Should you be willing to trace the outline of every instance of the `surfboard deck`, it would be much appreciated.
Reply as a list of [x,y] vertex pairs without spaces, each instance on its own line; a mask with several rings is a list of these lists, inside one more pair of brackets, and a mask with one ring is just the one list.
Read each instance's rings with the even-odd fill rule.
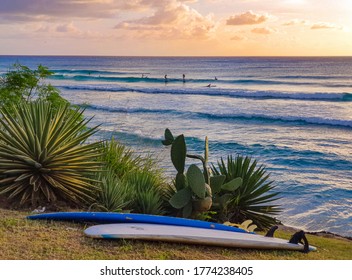
[[90,222],[102,224],[117,223],[147,223],[152,224],[173,225],[218,230],[228,231],[233,232],[240,232],[248,234],[248,232],[240,228],[229,226],[222,224],[190,219],[180,218],[175,217],[151,215],[143,214],[125,213],[105,212],[57,212],[53,213],[48,213],[31,215],[26,218],[33,220],[58,220],[63,221],[86,222]]
[[[271,237],[267,237],[255,234],[250,234],[238,232],[233,232],[218,230],[214,231],[209,229],[187,227],[171,225],[148,224],[140,223],[133,223],[125,224],[103,224],[89,227],[83,232],[88,236],[93,238],[114,239],[129,239],[155,241],[159,241],[183,243],[229,247],[259,249],[277,249],[302,251],[304,247],[302,244],[293,244],[283,239]],[[310,246],[308,250],[313,251],[317,249],[313,246]]]

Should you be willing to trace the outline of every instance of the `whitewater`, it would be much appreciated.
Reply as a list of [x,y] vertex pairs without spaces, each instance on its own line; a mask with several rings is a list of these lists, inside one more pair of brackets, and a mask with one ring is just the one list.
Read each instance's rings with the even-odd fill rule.
[[215,163],[222,157],[239,154],[252,157],[265,166],[280,193],[279,203],[283,209],[278,218],[285,224],[311,231],[327,231],[352,237],[352,57],[326,57],[299,58],[219,57],[88,57],[0,56],[0,72],[5,73],[13,63],[18,62],[34,68],[40,63],[54,72],[49,82],[60,89],[62,95],[74,104],[85,107],[85,116],[93,118],[92,125],[101,124],[99,133],[95,135],[95,139],[109,139],[113,137],[133,148],[139,154],[154,154],[167,176],[173,177],[175,172],[170,161],[169,150],[161,144],[165,128],[170,128],[175,135],[184,133],[189,149],[194,153],[203,153],[204,139],[208,135],[210,148],[210,162]]

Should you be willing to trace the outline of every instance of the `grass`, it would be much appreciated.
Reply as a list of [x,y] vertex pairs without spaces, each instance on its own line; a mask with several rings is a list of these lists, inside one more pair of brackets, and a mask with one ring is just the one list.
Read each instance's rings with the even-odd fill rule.
[[[308,239],[312,245],[318,247],[318,251],[305,254],[298,252],[271,250],[249,250],[217,247],[156,242],[121,240],[99,240],[86,237],[82,232],[88,225],[64,222],[26,220],[27,212],[0,209],[0,259],[5,260],[127,260],[227,260],[237,259],[244,260],[327,260],[352,260],[352,241],[345,239],[308,235]],[[287,239],[291,236],[291,232],[279,230],[275,236]]]

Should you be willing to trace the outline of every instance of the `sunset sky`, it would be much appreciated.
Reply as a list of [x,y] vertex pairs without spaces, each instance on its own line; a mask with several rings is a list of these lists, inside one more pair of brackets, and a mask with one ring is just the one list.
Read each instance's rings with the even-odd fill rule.
[[0,0],[0,55],[22,54],[29,55],[98,55],[193,56],[306,56],[312,55],[325,56],[352,55],[352,0],[179,0],[9,0]]

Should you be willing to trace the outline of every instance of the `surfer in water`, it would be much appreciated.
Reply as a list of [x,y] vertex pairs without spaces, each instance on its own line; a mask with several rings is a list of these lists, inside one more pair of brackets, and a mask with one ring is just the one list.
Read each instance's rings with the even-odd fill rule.
[[218,80],[216,76],[215,75],[215,80]]
[[215,85],[209,84],[205,87],[210,87],[208,88],[213,87],[217,87]]
[[187,82],[185,80],[185,74],[183,74],[183,83]]
[[168,81],[167,75],[164,76],[165,83],[169,82]]

